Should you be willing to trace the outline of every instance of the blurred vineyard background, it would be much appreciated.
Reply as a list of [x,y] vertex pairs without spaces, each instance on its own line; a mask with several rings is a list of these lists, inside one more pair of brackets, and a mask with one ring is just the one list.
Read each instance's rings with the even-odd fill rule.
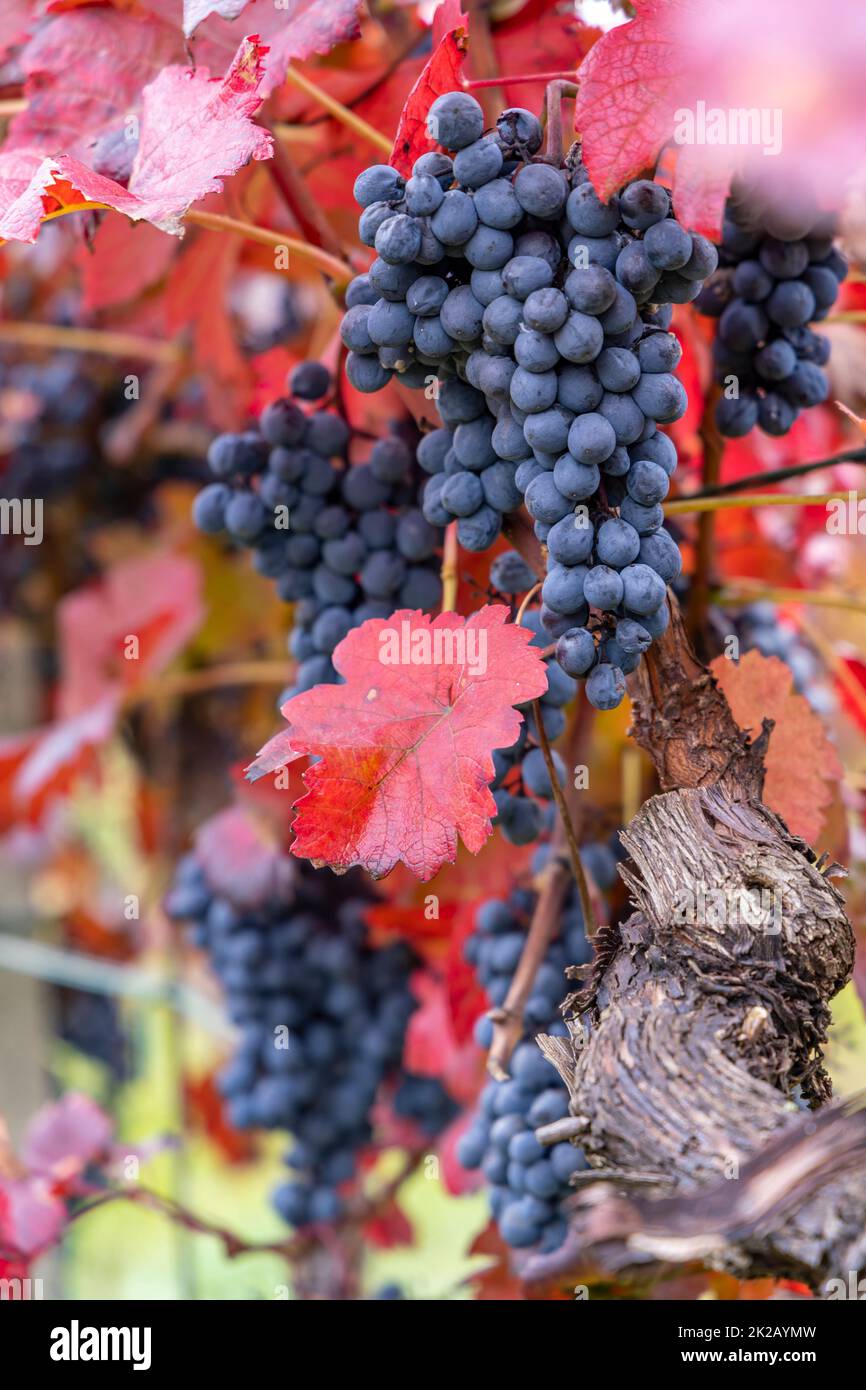
[[[336,364],[339,306],[315,267],[299,260],[275,270],[272,247],[192,226],[183,241],[118,216],[87,213],[46,223],[36,244],[0,248],[0,493],[45,499],[43,544],[0,536],[0,1116],[0,1174],[10,1175],[34,1112],[70,1091],[90,1096],[113,1121],[119,1155],[139,1155],[141,1183],[202,1222],[251,1243],[280,1243],[287,1232],[267,1196],[283,1173],[284,1136],[232,1130],[214,1081],[234,1038],[205,960],[167,919],[162,904],[176,864],[200,824],[245,792],[241,768],[277,727],[275,699],[288,679],[291,612],[238,548],[197,533],[189,516],[193,496],[208,478],[205,451],[216,430],[236,428],[282,392],[288,369],[306,357]],[[795,828],[851,871],[843,889],[861,940],[857,978],[836,1000],[828,1066],[843,1095],[866,1085],[866,971],[861,938],[866,881],[866,557],[863,534],[828,537],[824,505],[722,511],[716,517],[712,622],[721,643],[749,609],[753,645],[788,664],[816,719],[790,700],[788,676],[762,674],[739,690],[741,724],[778,715],[771,785]],[[291,1284],[285,1260],[275,1253],[230,1254],[221,1236],[120,1199],[73,1220],[58,1246],[33,1265],[48,1298],[279,1299]],[[414,1298],[516,1297],[506,1275],[473,1284],[499,1247],[484,1243],[489,1217],[484,1191],[450,1194],[441,1166],[420,1164],[400,1189],[399,1218],[391,1212],[365,1235],[361,1286],[365,1297],[392,1283]],[[832,397],[842,402],[807,411],[785,439],[751,435],[727,446],[727,481],[861,446],[866,395],[866,218],[855,196],[843,232],[854,269],[830,324]],[[298,67],[388,137],[431,46],[421,7],[372,5],[360,38]],[[341,248],[358,249],[350,190],[355,174],[383,150],[329,117],[301,86],[287,83],[272,95],[267,116]],[[654,789],[649,762],[627,741],[628,704],[596,719],[589,754],[588,838],[608,838]],[[712,327],[685,307],[675,314],[690,410],[672,429],[680,454],[682,496],[699,485]],[[562,62],[563,18],[535,0],[503,6],[492,27],[500,71],[525,67],[527,45],[540,71]],[[271,169],[251,164],[201,207],[279,230],[294,230]],[[496,834],[476,863],[442,871],[436,892],[463,901],[475,874],[489,896],[526,862]],[[347,413],[372,435],[409,406],[396,386],[372,398],[346,393]],[[727,1277],[702,1275],[676,1280],[655,1295],[736,1297],[745,1291]],[[6,52],[0,75],[0,126],[21,109],[20,47]],[[863,466],[845,463],[810,475],[797,489],[816,493],[862,485]],[[489,558],[461,557],[461,612],[483,601]],[[502,84],[506,98],[538,108],[544,86]],[[373,1179],[386,1184],[401,1163],[398,1145],[378,1156]],[[680,531],[688,566],[695,560],[696,522],[683,516]],[[478,1048],[460,1062],[477,1091],[485,1076]],[[144,633],[142,660],[126,662],[122,646],[127,632]],[[588,31],[573,33],[575,63]]]

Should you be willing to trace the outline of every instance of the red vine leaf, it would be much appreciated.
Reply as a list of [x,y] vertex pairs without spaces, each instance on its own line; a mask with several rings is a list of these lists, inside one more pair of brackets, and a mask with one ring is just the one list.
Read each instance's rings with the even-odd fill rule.
[[49,806],[58,798],[63,796],[80,777],[94,771],[97,762],[96,751],[111,735],[116,721],[117,701],[109,696],[79,715],[58,721],[41,729],[0,739],[0,834],[19,824],[39,825]]
[[392,1197],[378,1207],[374,1216],[365,1222],[363,1226],[364,1237],[372,1245],[379,1249],[391,1249],[401,1246],[411,1246],[415,1240],[412,1224],[397,1203],[396,1199]]
[[758,733],[764,716],[775,721],[765,760],[764,802],[784,819],[791,830],[813,844],[819,839],[833,796],[833,783],[843,775],[838,756],[817,714],[812,710],[805,698],[794,691],[791,669],[777,657],[766,657],[757,651],[747,652],[737,664],[723,657],[716,658],[710,668],[728,700],[735,720],[744,729]]
[[598,194],[606,200],[624,183],[655,163],[660,149],[671,133],[683,60],[672,31],[672,18],[676,5],[670,0],[643,0],[635,18],[603,35],[584,59],[578,73],[580,88],[575,110],[575,127],[581,137],[585,164]]
[[461,74],[467,48],[467,37],[465,29],[455,29],[446,34],[437,47],[412,88],[403,109],[389,162],[404,175],[408,175],[416,159],[436,146],[427,133],[425,121],[427,113],[434,100],[443,93],[462,89]]
[[335,651],[334,664],[347,683],[340,686],[320,686],[291,698],[282,709],[290,727],[267,745],[249,771],[253,779],[308,753],[320,759],[304,775],[308,793],[298,802],[293,853],[341,871],[360,864],[378,879],[402,861],[423,881],[456,856],[458,836],[476,853],[490,834],[495,805],[488,785],[493,779],[492,749],[510,746],[518,735],[522,717],[513,707],[541,695],[546,688],[546,670],[526,631],[507,622],[508,609],[489,606],[465,620],[450,612],[435,619],[403,609],[388,619],[370,620],[348,635]]
[[157,552],[115,564],[106,571],[100,583],[72,592],[58,604],[62,677],[59,708],[63,718],[84,717],[103,700],[140,684],[143,679],[165,668],[197,630],[201,620],[200,573],[195,563],[183,557]]
[[236,47],[253,29],[267,46],[261,90],[262,98],[268,96],[284,83],[288,64],[329,53],[337,44],[360,37],[359,18],[360,0],[285,0],[278,6],[265,0],[251,0],[234,21],[223,20],[215,12],[199,27],[191,46],[198,62],[220,69],[227,63]]
[[126,187],[67,154],[30,163],[30,182],[20,187],[27,168],[25,150],[0,155],[0,190],[14,195],[0,213],[0,236],[13,239],[35,241],[42,218],[55,210],[56,201],[69,208],[83,202],[114,208],[134,220],[146,219],[167,232],[182,236],[181,218],[193,202],[222,189],[222,180],[252,159],[268,159],[272,151],[272,136],[251,120],[261,103],[264,50],[254,37],[243,42],[223,80],[211,82],[207,71],[168,66],[143,90],[138,149]]

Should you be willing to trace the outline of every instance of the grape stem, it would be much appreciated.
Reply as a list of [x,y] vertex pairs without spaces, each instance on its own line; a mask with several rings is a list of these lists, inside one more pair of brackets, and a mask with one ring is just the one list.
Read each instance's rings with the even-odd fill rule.
[[509,85],[528,84],[545,84],[556,81],[563,81],[574,84],[576,72],[566,72],[529,73],[513,75],[509,74],[503,77],[478,79],[465,81],[463,85],[466,90],[475,90],[501,86],[504,82]]
[[543,582],[539,581],[527,592],[523,599],[515,616],[515,625],[520,626],[526,610],[533,597],[541,590]]
[[687,497],[663,505],[666,515],[676,515],[696,513],[711,515],[720,510],[774,506],[822,505],[835,500],[845,500],[849,498],[856,501],[866,499],[866,494],[852,489],[837,489],[830,492],[811,494],[794,494],[778,493],[713,496],[697,498]]
[[220,214],[191,211],[185,215],[185,221],[209,230],[233,232],[265,245],[286,250],[300,259],[310,261],[339,284],[343,284],[355,274],[349,263],[335,257],[318,247],[269,229],[263,228],[247,222]]
[[440,573],[442,584],[442,612],[454,611],[456,606],[458,579],[458,550],[457,521],[451,521],[445,529],[442,564]]
[[336,120],[350,129],[362,139],[389,155],[394,142],[329,94],[303,74],[290,65],[286,74],[286,81],[291,83],[322,107]]
[[487,1062],[488,1071],[498,1082],[507,1079],[510,1059],[522,1035],[524,1010],[536,976],[558,927],[560,915],[568,890],[570,879],[567,859],[564,854],[564,831],[560,821],[554,833],[551,857],[543,872],[543,880],[522,954],[505,1000],[501,1006],[490,1011],[489,1016],[493,1024],[493,1036]]
[[532,701],[536,728],[536,735],[544,758],[560,818],[572,868],[581,903],[586,933],[591,940],[597,929],[591,896],[582,863],[576,834],[567,803],[557,775],[547,734],[544,728],[540,700]]
[[545,159],[558,166],[562,163],[563,153],[562,102],[565,97],[576,95],[577,88],[572,81],[557,80],[548,83],[546,90],[545,108],[547,130],[545,148]]

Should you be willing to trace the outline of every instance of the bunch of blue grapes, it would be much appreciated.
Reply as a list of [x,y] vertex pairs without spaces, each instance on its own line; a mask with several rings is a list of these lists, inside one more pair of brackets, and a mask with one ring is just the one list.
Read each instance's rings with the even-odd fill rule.
[[588,699],[600,709],[612,709],[623,700],[626,676],[667,622],[666,585],[680,572],[679,550],[662,527],[662,507],[676,463],[676,449],[657,426],[678,420],[687,405],[684,389],[674,374],[681,352],[670,326],[672,304],[692,302],[717,264],[717,251],[704,237],[689,234],[674,218],[668,189],[646,178],[632,182],[605,205],[598,199],[576,149],[560,167],[538,155],[543,133],[535,115],[518,107],[505,111],[487,134],[482,109],[470,94],[445,93],[430,108],[427,131],[450,152],[421,155],[407,182],[391,166],[371,166],[356,181],[360,237],[378,253],[368,272],[350,284],[342,330],[349,379],[361,390],[378,390],[393,376],[407,385],[428,388],[435,379],[443,425],[423,439],[418,459],[431,476],[424,491],[424,514],[436,526],[455,520],[461,546],[483,551],[496,540],[504,515],[524,502],[549,553],[541,622],[560,643],[556,657],[568,675],[586,679]]
[[289,1131],[294,1142],[286,1160],[294,1175],[273,1194],[275,1209],[295,1227],[338,1221],[345,1213],[344,1187],[356,1176],[357,1155],[372,1138],[371,1110],[383,1094],[390,1094],[396,1113],[417,1123],[425,1135],[433,1136],[452,1119],[457,1109],[436,1079],[405,1074],[400,1067],[407,1023],[416,1005],[408,981],[417,961],[404,943],[372,950],[366,940],[365,914],[371,899],[355,873],[337,880],[301,864],[286,887],[256,909],[244,908],[212,889],[194,852],[180,861],[166,905],[170,917],[190,923],[191,941],[207,953],[224,992],[230,1018],[240,1034],[236,1053],[218,1081],[232,1122],[238,1129],[263,1128]]
[[208,451],[208,463],[217,480],[199,492],[192,509],[197,526],[206,533],[227,535],[253,550],[255,568],[274,581],[280,598],[295,605],[295,621],[288,648],[298,663],[294,684],[281,698],[337,679],[331,654],[350,630],[371,618],[386,618],[399,608],[431,610],[441,601],[438,552],[442,530],[426,519],[417,503],[416,437],[395,424],[391,433],[375,442],[365,463],[349,464],[352,429],[339,412],[320,406],[334,388],[329,371],[319,362],[303,362],[289,375],[289,394],[266,407],[253,430],[216,437]]
[[[576,893],[572,893],[563,911],[559,928],[537,973],[524,1012],[525,1032],[511,1059],[509,1080],[488,1082],[481,1095],[478,1112],[458,1144],[458,1158],[465,1168],[481,1170],[488,1182],[491,1212],[503,1238],[513,1248],[535,1247],[547,1254],[560,1246],[568,1231],[561,1205],[570,1192],[570,1176],[587,1166],[582,1152],[567,1141],[542,1147],[533,1131],[568,1115],[568,1092],[554,1068],[547,1062],[533,1039],[537,1033],[565,1036],[567,1032],[558,1008],[568,989],[565,967],[588,963],[592,955]],[[494,1006],[503,1005],[524,947],[537,896],[530,889],[517,888],[506,899],[490,899],[479,906],[473,932],[463,948]],[[482,1047],[489,1047],[492,1037],[491,1019],[482,1016],[476,1027],[476,1039]]]
[[835,219],[795,200],[784,210],[762,207],[754,195],[740,193],[728,200],[719,250],[719,269],[696,300],[696,309],[719,320],[712,354],[716,379],[725,390],[715,409],[721,435],[738,438],[757,426],[771,436],[785,435],[802,411],[826,401],[830,385],[824,368],[830,357],[830,341],[809,326],[827,317],[849,268],[846,259],[834,245]]

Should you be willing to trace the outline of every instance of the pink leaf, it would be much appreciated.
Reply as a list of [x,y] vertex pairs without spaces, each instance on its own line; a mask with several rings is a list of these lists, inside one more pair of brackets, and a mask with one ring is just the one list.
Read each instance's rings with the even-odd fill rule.
[[[450,612],[435,619],[403,609],[388,619],[369,620],[347,636],[334,652],[334,664],[347,683],[340,686],[321,686],[291,698],[281,711],[290,723],[281,748],[289,747],[286,763],[306,753],[321,759],[303,775],[308,794],[298,803],[293,854],[343,870],[357,863],[379,878],[402,860],[423,881],[456,856],[458,836],[476,853],[491,833],[495,804],[488,786],[494,775],[492,749],[513,744],[523,718],[513,707],[543,694],[547,681],[545,667],[526,630],[508,622],[508,609],[489,606],[465,620]],[[255,777],[275,766],[273,740],[250,770]]]
[[9,1179],[0,1177],[0,1247],[30,1258],[56,1242],[66,1224],[66,1208],[64,1202],[52,1193],[49,1183],[37,1178]]
[[182,649],[202,620],[200,571],[193,562],[181,556],[153,553],[119,563],[107,570],[100,582],[68,595],[58,606],[62,678],[59,704],[63,718],[85,713],[109,693],[137,685],[146,677],[160,672]]
[[304,61],[318,54],[328,54],[338,43],[358,38],[360,34],[358,15],[361,5],[360,0],[285,0],[278,9],[270,0],[252,0],[234,21],[225,21],[214,12],[200,25],[192,44],[197,61],[221,68],[225,65],[239,42],[251,29],[255,29],[269,49],[265,57],[261,91],[262,98],[269,95],[284,82],[288,65],[293,61]]
[[58,1101],[43,1107],[35,1114],[28,1127],[23,1148],[22,1157],[32,1172],[55,1181],[67,1181],[107,1153],[113,1132],[112,1120],[88,1097],[78,1093],[68,1093]]
[[268,899],[285,893],[295,879],[297,867],[268,834],[264,823],[240,807],[232,807],[213,816],[198,829],[195,839],[197,854],[211,888],[229,897],[238,907],[253,908],[262,906]]
[[679,103],[677,95],[682,78],[682,56],[676,44],[671,17],[678,0],[643,0],[636,18],[602,36],[584,59],[578,71],[579,93],[575,110],[575,127],[581,137],[585,164],[600,197],[607,199],[625,183],[656,162],[660,148],[672,132],[674,110]]
[[[6,183],[7,201],[0,219],[0,235],[10,239],[35,240],[44,211],[43,200],[56,184],[67,184],[82,201],[108,206],[135,220],[146,219],[167,232],[183,236],[181,219],[192,203],[222,188],[222,180],[252,159],[267,159],[272,151],[272,136],[251,121],[262,101],[263,52],[255,37],[243,41],[223,81],[210,81],[206,68],[193,72],[178,66],[165,67],[143,91],[139,143],[127,188],[89,167],[77,158],[64,154],[37,164],[24,188],[20,166],[9,169],[0,155],[0,193]],[[18,191],[10,205],[7,198],[18,183]]]

